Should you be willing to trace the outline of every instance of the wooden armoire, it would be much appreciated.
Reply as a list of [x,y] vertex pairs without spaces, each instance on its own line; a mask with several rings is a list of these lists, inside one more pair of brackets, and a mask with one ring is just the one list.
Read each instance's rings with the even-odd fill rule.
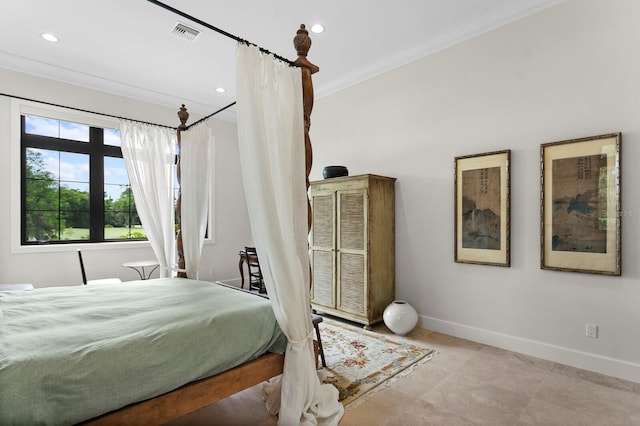
[[310,255],[313,283],[311,293],[312,307],[318,311],[360,323],[367,327],[382,320],[383,310],[394,300],[395,286],[395,178],[367,174],[354,176],[333,178],[309,183],[313,216],[310,238]]

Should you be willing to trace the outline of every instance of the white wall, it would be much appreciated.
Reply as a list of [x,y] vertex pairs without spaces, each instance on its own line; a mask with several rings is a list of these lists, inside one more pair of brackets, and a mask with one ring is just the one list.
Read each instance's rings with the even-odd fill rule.
[[[320,179],[323,165],[345,164],[352,174],[373,173],[397,177],[396,214],[396,297],[410,301],[418,309],[423,327],[640,382],[640,317],[639,242],[640,194],[635,190],[640,178],[640,97],[640,28],[640,2],[633,0],[573,0],[315,101],[311,132],[314,154],[312,180]],[[623,256],[622,277],[541,270],[539,248],[540,144],[608,133],[622,131],[622,250]],[[512,149],[511,268],[454,263],[454,157],[503,149]],[[598,339],[585,338],[586,322],[599,325]]]
[[[55,251],[28,253],[12,251],[10,236],[10,229],[21,225],[10,221],[11,198],[10,183],[13,179],[19,179],[19,175],[12,176],[10,156],[11,130],[10,113],[11,99],[0,95],[0,145],[4,154],[0,158],[0,199],[5,200],[4,207],[0,211],[0,282],[28,282],[37,287],[81,284],[81,276],[76,250],[81,246],[88,279],[115,276],[125,280],[131,280],[137,277],[135,272],[120,265],[126,261],[153,258],[153,252],[147,243],[136,243],[115,249],[105,245],[73,245],[57,246]],[[251,233],[248,225],[248,215],[240,172],[236,125],[228,121],[214,120],[214,133],[216,137],[215,158],[215,242],[205,244],[199,278],[207,280],[228,279],[239,279],[238,266],[238,250],[251,243]],[[172,109],[36,77],[0,68],[0,93],[27,98],[175,127],[179,124],[176,113],[183,100],[176,100],[176,107]],[[189,123],[201,118],[192,113]]]

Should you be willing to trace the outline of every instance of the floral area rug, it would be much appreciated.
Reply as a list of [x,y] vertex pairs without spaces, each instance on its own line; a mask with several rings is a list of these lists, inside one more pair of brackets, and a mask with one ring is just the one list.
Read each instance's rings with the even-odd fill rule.
[[430,359],[434,351],[402,340],[393,335],[389,336],[369,331],[336,321],[325,319],[320,325],[321,338],[327,366],[318,372],[321,382],[334,385],[339,390],[339,400],[345,407],[367,392],[373,389],[422,360],[426,361]]

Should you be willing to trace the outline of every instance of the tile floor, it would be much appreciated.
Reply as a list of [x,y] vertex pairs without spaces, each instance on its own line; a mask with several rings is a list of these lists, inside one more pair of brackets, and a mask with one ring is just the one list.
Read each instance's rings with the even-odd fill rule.
[[[550,425],[588,425],[625,426],[640,425],[640,384],[625,381],[476,343],[423,329],[416,328],[405,338],[438,351],[431,361],[419,365],[408,375],[398,378],[357,400],[347,408],[340,425],[387,426],[439,425],[454,426],[477,425]],[[276,425],[277,419],[268,415],[262,402],[259,385],[169,423],[173,426],[183,425],[268,426]],[[377,325],[373,331],[390,334],[384,325]]]

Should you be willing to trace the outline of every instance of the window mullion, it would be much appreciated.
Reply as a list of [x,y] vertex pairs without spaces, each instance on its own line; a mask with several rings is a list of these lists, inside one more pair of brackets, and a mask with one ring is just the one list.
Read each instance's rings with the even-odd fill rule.
[[90,241],[104,241],[104,158],[103,154],[104,150],[104,144],[103,129],[91,127],[90,132],[89,152],[90,158]]

